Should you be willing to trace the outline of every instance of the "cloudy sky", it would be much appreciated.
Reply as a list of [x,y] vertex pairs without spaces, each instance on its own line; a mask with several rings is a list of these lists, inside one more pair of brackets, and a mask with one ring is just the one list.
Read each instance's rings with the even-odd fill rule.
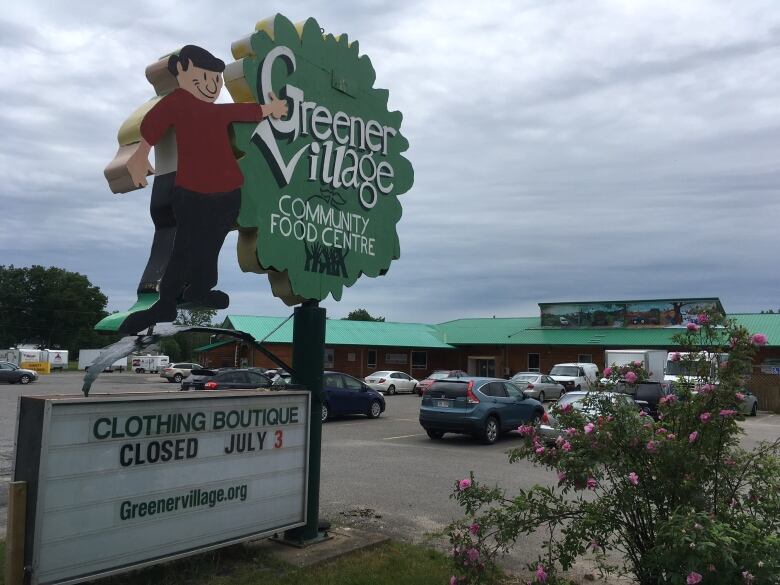
[[[402,255],[384,278],[359,280],[338,302],[326,301],[329,317],[342,317],[357,306],[393,321],[438,322],[464,317],[537,315],[539,302],[718,296],[729,313],[780,307],[780,5],[775,1],[540,1],[486,2],[433,1],[295,2],[288,6],[250,1],[47,2],[32,0],[5,7],[0,18],[0,56],[5,80],[0,118],[0,264],[58,266],[85,274],[108,295],[110,310],[124,310],[135,300],[135,288],[147,258],[153,228],[148,213],[149,189],[112,196],[101,171],[115,153],[117,126],[150,95],[143,69],[160,55],[188,43],[203,45],[228,62],[230,43],[252,32],[255,22],[279,10],[294,22],[313,15],[327,33],[347,33],[371,59],[377,73],[376,86],[390,89],[390,107],[404,113],[402,131],[409,140],[416,185],[401,199],[404,210],[399,228]],[[265,276],[242,273],[237,266],[233,233],[220,257],[220,287],[231,294],[231,313],[287,316],[291,310],[272,296]]]

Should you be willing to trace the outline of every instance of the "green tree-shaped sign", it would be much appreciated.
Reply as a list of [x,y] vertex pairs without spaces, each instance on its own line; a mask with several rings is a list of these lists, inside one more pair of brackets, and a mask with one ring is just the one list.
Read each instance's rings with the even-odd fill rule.
[[402,213],[398,196],[411,188],[414,176],[411,164],[402,154],[409,146],[400,131],[402,113],[387,111],[388,90],[374,88],[375,72],[368,57],[359,55],[357,42],[350,43],[346,36],[325,35],[314,18],[296,26],[281,15],[258,23],[256,33],[232,46],[235,61],[225,71],[226,85],[235,101],[268,102],[271,91],[288,101],[289,115],[280,121],[268,118],[257,124],[234,124],[235,148],[244,154],[239,162],[244,176],[240,218],[239,260],[243,271],[268,272],[275,295],[291,305],[303,299],[324,299],[329,293],[338,301],[345,286],[350,286],[363,274],[374,277],[384,274],[401,253],[396,227]]

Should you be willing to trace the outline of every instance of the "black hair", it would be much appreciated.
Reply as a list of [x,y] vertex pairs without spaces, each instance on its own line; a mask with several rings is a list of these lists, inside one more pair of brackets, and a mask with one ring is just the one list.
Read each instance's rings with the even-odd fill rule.
[[170,55],[168,62],[167,68],[174,76],[178,76],[177,63],[181,63],[182,69],[186,71],[189,67],[190,61],[195,66],[209,71],[218,72],[223,72],[225,68],[225,63],[213,55],[208,51],[196,45],[185,45],[180,51],[178,55]]

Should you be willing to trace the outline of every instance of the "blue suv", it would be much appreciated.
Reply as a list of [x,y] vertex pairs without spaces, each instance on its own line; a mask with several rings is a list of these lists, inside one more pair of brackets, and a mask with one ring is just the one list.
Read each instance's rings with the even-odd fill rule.
[[421,404],[419,418],[420,423],[431,439],[441,439],[446,432],[468,434],[473,434],[487,444],[494,444],[501,434],[543,417],[545,408],[539,401],[525,396],[522,391],[509,381],[494,378],[467,377],[463,378],[452,378],[436,381],[424,395]]

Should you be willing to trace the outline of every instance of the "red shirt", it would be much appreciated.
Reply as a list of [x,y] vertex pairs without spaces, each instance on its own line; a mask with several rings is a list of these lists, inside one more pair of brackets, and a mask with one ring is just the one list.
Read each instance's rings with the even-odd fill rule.
[[161,100],[145,115],[140,128],[142,137],[151,145],[155,145],[162,137],[169,127],[173,127],[176,139],[178,162],[175,184],[189,190],[205,193],[232,191],[242,186],[244,179],[233,152],[228,132],[231,122],[259,122],[263,117],[262,108],[257,104],[216,104],[200,100],[185,90],[178,88]]

